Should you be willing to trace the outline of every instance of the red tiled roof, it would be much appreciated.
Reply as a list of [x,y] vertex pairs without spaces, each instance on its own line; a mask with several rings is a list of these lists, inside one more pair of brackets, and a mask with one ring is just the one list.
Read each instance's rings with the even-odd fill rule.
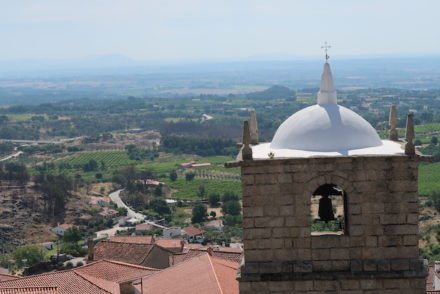
[[29,287],[56,287],[59,294],[104,294],[109,292],[99,287],[83,277],[79,275],[72,270],[56,272],[25,277],[0,283],[0,287],[24,288]]
[[[243,257],[243,251],[239,248],[220,247],[217,249],[213,249],[211,253],[213,257],[233,262],[240,264]],[[179,254],[175,254],[172,258],[173,265],[175,265],[185,261],[194,257],[202,255],[207,252],[209,247],[201,247],[199,248],[190,248],[187,252]]]
[[45,274],[30,276],[0,283],[0,288],[11,287],[15,288],[38,287],[56,287],[59,294],[101,294],[106,293],[119,294],[120,287],[119,283],[136,280],[148,275],[150,275],[158,271],[155,269],[118,262],[104,260],[91,263],[75,269],[64,271],[47,273]]
[[109,239],[109,241],[122,243],[133,244],[153,244],[154,242],[154,237],[150,236],[114,236]]
[[104,240],[99,242],[94,246],[93,255],[93,260],[100,260],[102,259],[113,260],[133,264],[141,264],[146,258],[154,246],[153,244],[141,243],[125,243],[120,240],[116,242],[112,240]]
[[145,184],[148,185],[152,185],[157,186],[163,183],[160,182],[155,180],[150,179],[146,179],[148,180],[145,180]]
[[142,279],[143,289],[143,293],[180,294],[191,294],[195,293],[216,294],[239,294],[238,282],[236,276],[239,265],[236,263],[218,259],[210,256],[206,252],[205,254],[192,258],[180,264]]
[[135,230],[137,231],[150,230],[154,227],[150,224],[146,223],[140,223],[142,224],[138,224],[135,226]]
[[200,163],[196,164],[192,164],[192,167],[200,167],[211,166],[211,163]]
[[66,230],[73,227],[73,225],[71,224],[62,224],[58,226]]
[[156,241],[155,239],[155,244],[171,251],[176,253],[181,252],[182,252],[182,242],[185,242],[181,239],[157,239]]
[[187,227],[183,228],[183,230],[186,234],[191,236],[202,235],[203,233],[203,232],[200,228],[194,227]]
[[13,288],[1,288],[0,286],[0,294],[58,294],[57,288],[55,287],[33,287]]
[[11,280],[13,280],[21,277],[5,274],[0,274],[0,282]]
[[135,265],[127,263],[108,260],[102,260],[100,261],[92,262],[82,267],[76,268],[75,272],[91,276],[105,280],[119,283],[128,281],[132,281],[159,271],[158,269]]

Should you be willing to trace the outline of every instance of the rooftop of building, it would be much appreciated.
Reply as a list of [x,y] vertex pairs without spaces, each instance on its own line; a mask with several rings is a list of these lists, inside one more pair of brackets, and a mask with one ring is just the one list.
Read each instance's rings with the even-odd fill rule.
[[[2,282],[0,282],[0,288],[20,289],[31,288],[46,287],[56,288],[56,293],[65,294],[110,293],[119,294],[120,290],[120,283],[123,283],[136,280],[159,271],[156,269],[125,263],[106,260],[100,260],[75,269],[48,273],[24,277]],[[43,293],[55,293],[53,292],[40,292]],[[20,292],[10,292],[13,293],[22,293]],[[29,293],[35,294],[32,292],[22,292]]]
[[277,130],[271,142],[258,144],[252,147],[252,154],[254,159],[287,158],[325,156],[347,156],[370,155],[403,155],[404,151],[400,142],[381,140],[378,134],[369,122],[353,111],[343,106],[338,105],[336,89],[334,85],[330,64],[326,61],[321,78],[320,90],[317,95],[317,104],[303,109],[293,114],[282,123]]
[[207,252],[203,254],[189,259],[184,262],[142,279],[142,293],[181,294],[199,293],[238,294],[239,292],[238,282],[236,279],[237,271],[239,267],[238,263],[220,259],[209,255]]

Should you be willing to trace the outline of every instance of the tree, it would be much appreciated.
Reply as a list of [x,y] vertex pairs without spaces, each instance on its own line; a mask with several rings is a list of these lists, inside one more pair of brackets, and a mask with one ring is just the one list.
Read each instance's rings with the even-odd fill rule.
[[92,159],[91,159],[85,164],[84,164],[83,168],[84,172],[97,171],[98,169],[98,164],[96,160]]
[[194,206],[192,210],[192,215],[191,222],[194,223],[199,223],[204,221],[205,219],[206,221],[207,213],[207,209],[206,205],[200,204],[198,204]]
[[208,200],[211,207],[218,207],[220,199],[220,195],[216,193],[212,193],[211,195],[210,193]]
[[197,192],[197,196],[201,198],[203,198],[204,197],[206,193],[205,187],[203,184],[199,186]]
[[150,208],[160,215],[167,215],[171,214],[171,211],[168,205],[165,200],[161,199],[152,199],[149,204]]
[[174,170],[171,171],[169,176],[171,181],[173,181],[173,182],[177,180],[178,176],[176,171]]
[[84,256],[87,252],[87,250],[81,247],[78,243],[70,242],[66,242],[61,245],[61,252],[64,253],[72,255],[76,257]]
[[117,208],[117,209],[119,216],[127,216],[128,212],[127,208],[123,207],[121,207]]
[[435,136],[434,135],[431,139],[431,143],[434,145],[437,145],[438,143],[438,138]]
[[239,215],[234,216],[230,215],[225,215],[223,221],[224,225],[229,226],[233,226],[242,224],[242,217]]
[[216,216],[217,216],[215,211],[211,211],[209,214],[212,218],[216,218]]
[[20,268],[27,266],[32,266],[44,261],[44,251],[42,247],[34,245],[25,245],[27,246],[18,247],[14,253],[14,257],[16,265]]
[[62,237],[63,242],[77,242],[82,239],[82,234],[79,228],[75,226],[74,227],[68,228],[65,232],[63,238]]
[[157,186],[156,187],[154,191],[154,195],[158,197],[161,196],[162,196],[162,186],[161,184]]
[[237,201],[239,201],[239,196],[233,192],[225,192],[223,196],[222,197],[222,202],[224,203],[232,200]]
[[185,176],[186,181],[192,181],[194,179],[195,175],[195,173],[189,172],[190,173],[186,173]]
[[103,171],[107,170],[107,167],[104,161],[101,161],[101,168],[100,166],[101,171]]
[[222,209],[224,213],[224,214],[228,214],[234,216],[235,216],[239,215],[241,211],[241,207],[239,202],[235,200],[231,200],[224,203],[223,204]]

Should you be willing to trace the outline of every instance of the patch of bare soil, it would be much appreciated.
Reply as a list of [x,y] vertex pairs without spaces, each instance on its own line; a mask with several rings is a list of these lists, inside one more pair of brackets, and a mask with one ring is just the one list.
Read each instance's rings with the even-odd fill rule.
[[[0,247],[6,250],[10,250],[21,244],[27,243],[28,238],[33,239],[34,235],[44,236],[47,228],[44,215],[44,206],[43,195],[39,192],[31,185],[21,186],[16,183],[3,181],[0,186]],[[36,227],[32,226],[39,225]]]
[[84,224],[91,216],[91,209],[100,210],[101,208],[90,204],[92,197],[96,194],[106,196],[112,188],[111,183],[103,183],[91,185],[88,189],[85,187],[74,193],[69,198],[65,206],[65,211],[64,215],[49,218],[46,212],[44,199],[44,195],[30,183],[25,186],[19,186],[14,183],[4,181],[0,183],[0,250],[11,251],[17,246],[30,243],[39,243],[56,240],[57,237],[49,230],[58,223],[79,224]]
[[438,211],[434,208],[430,207],[422,207],[419,211],[419,230],[420,234],[419,243],[419,248],[423,250],[427,248],[431,244],[436,244],[439,242],[438,238],[439,236],[436,229],[432,229],[440,225],[440,215]]

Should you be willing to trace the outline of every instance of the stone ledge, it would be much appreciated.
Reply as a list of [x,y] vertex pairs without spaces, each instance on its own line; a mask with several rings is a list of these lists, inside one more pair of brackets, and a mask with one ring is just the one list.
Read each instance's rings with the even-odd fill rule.
[[425,268],[423,260],[419,259],[405,259],[397,258],[395,259],[365,259],[325,260],[302,260],[284,261],[276,262],[272,261],[260,262],[245,262],[241,268],[241,272],[245,275],[288,275],[326,273],[337,273],[366,274],[364,275],[381,273],[424,272]]
[[432,161],[432,156],[421,155],[419,154],[409,156],[402,154],[398,154],[396,155],[367,155],[345,156],[326,156],[318,157],[320,156],[311,157],[303,158],[305,157],[291,158],[267,159],[261,159],[241,161],[234,161],[226,162],[224,165],[226,168],[247,166],[248,167],[254,166],[271,165],[279,165],[298,164],[302,164],[312,162],[316,162],[317,159],[320,164],[339,162],[349,162],[361,160],[378,160],[389,159],[395,161],[407,161],[424,162],[428,162]]
[[349,280],[356,279],[354,280],[365,279],[397,279],[420,278],[426,278],[427,274],[427,270],[426,268],[422,271],[404,271],[382,272],[327,272],[299,273],[283,273],[261,274],[250,274],[241,272],[238,278],[239,282],[247,282],[270,281],[312,281],[321,280],[325,281],[332,280]]

